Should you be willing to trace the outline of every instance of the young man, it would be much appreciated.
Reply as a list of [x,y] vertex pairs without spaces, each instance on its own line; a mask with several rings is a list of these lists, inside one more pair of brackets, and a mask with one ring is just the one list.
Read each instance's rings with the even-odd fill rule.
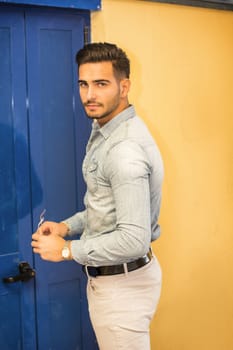
[[[33,236],[32,246],[35,253],[39,253],[42,259],[56,262],[66,259],[73,259],[83,265],[88,278],[87,293],[90,316],[100,349],[105,350],[149,350],[150,346],[149,326],[159,300],[161,285],[161,272],[159,264],[150,247],[150,243],[159,237],[160,230],[157,222],[160,208],[163,167],[159,150],[143,121],[136,115],[134,107],[129,104],[128,97],[130,86],[130,63],[125,53],[115,45],[107,43],[93,43],[85,46],[76,54],[79,76],[79,93],[87,116],[93,120],[93,126],[83,164],[83,174],[87,187],[84,201],[86,209],[59,223],[45,222]],[[77,233],[81,234],[81,240],[64,240],[65,235],[70,238]]]

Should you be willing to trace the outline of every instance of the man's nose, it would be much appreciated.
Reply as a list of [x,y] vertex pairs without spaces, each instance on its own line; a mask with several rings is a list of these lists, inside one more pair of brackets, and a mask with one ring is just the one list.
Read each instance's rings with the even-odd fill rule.
[[95,88],[93,86],[89,86],[88,89],[87,94],[87,98],[88,100],[92,100],[96,98]]

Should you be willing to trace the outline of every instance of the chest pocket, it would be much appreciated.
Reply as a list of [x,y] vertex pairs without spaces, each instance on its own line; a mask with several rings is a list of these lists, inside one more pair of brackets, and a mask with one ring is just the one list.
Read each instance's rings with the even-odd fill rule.
[[86,170],[86,181],[88,190],[93,193],[94,192],[97,190],[98,186],[97,178],[98,164],[96,160],[94,159],[92,159],[89,165]]

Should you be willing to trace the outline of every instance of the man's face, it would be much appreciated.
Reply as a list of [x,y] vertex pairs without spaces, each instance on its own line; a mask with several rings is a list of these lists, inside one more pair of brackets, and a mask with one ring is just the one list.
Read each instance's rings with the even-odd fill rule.
[[128,79],[117,80],[114,74],[111,62],[99,62],[97,63],[88,63],[82,64],[79,68],[79,87],[80,97],[88,117],[97,120],[100,126],[102,126],[123,110],[126,106],[127,96],[129,85]]

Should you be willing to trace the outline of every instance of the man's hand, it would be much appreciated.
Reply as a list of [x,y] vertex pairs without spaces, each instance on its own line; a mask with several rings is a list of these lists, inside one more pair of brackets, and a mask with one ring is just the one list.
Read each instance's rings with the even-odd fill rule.
[[62,250],[66,241],[63,238],[56,234],[52,234],[55,232],[51,232],[51,234],[44,235],[44,234],[39,233],[39,229],[37,232],[32,235],[32,242],[31,244],[33,248],[33,252],[39,254],[41,254],[40,255],[42,259],[54,262],[58,262],[64,260],[62,257]]
[[67,225],[66,224],[62,222],[58,223],[49,221],[46,221],[38,228],[37,233],[44,235],[46,235],[53,234],[61,237],[65,237],[67,235],[68,231],[69,230]]

